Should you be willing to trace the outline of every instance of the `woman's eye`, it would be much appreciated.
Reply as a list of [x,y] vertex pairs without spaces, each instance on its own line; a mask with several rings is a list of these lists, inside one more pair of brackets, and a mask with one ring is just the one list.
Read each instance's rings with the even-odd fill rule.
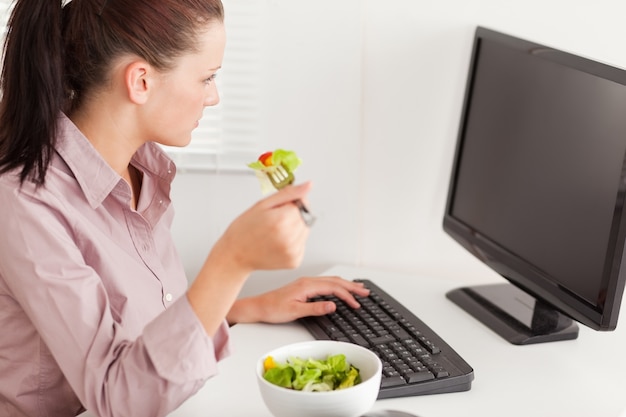
[[207,86],[208,85],[213,81],[214,81],[217,76],[217,74],[214,74],[212,75],[208,78],[204,80],[204,82]]

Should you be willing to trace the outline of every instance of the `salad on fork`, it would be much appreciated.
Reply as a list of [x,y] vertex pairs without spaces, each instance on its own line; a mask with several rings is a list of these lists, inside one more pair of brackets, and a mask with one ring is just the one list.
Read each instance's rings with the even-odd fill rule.
[[[264,194],[275,190],[279,190],[291,184],[295,181],[295,177],[294,172],[301,163],[301,159],[292,151],[281,149],[262,153],[257,160],[247,165],[254,170],[260,182],[262,191]],[[299,209],[304,222],[308,226],[312,226],[316,219],[300,199],[293,202]]]

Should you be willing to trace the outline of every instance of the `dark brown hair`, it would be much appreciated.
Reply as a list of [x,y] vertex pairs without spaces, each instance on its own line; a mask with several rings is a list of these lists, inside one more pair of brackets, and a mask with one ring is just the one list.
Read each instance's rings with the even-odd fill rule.
[[224,12],[221,0],[73,0],[63,6],[64,0],[17,0],[9,20],[4,48],[4,62],[0,83],[2,94],[0,105],[0,174],[15,169],[20,169],[20,181],[31,180],[40,185],[45,182],[45,176],[55,142],[60,112],[70,112],[79,107],[87,95],[105,83],[114,60],[126,54],[132,54],[144,59],[156,68],[165,71],[172,68],[176,57],[197,50],[197,35],[211,21],[223,22]]

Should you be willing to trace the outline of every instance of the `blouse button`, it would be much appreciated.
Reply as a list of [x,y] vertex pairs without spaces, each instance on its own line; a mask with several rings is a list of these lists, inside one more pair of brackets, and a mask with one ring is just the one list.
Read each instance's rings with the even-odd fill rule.
[[173,297],[171,293],[167,293],[165,296],[165,301],[170,302],[172,301]]

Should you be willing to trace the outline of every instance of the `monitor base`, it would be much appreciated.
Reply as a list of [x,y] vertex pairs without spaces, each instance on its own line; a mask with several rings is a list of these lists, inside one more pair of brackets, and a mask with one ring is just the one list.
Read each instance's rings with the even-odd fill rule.
[[512,284],[504,283],[464,287],[451,290],[445,296],[509,342],[518,345],[522,345],[576,339],[578,335],[578,326],[573,320],[536,299]]

